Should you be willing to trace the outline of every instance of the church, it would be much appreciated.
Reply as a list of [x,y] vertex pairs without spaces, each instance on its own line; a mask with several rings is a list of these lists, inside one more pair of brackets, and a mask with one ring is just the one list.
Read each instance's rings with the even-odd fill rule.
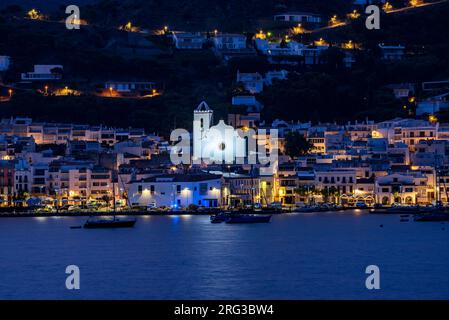
[[247,146],[256,150],[256,143],[252,146],[250,140],[254,140],[254,131],[249,131],[246,133],[242,130],[235,130],[233,126],[227,125],[222,119],[215,125],[213,125],[213,111],[204,100],[194,111],[193,130],[193,151],[192,160],[194,164],[199,164],[203,163],[208,164],[221,164],[244,163],[247,156]]

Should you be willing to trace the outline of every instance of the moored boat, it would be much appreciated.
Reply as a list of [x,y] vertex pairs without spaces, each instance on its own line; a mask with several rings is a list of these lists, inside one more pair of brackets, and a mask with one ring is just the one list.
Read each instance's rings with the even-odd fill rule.
[[84,225],[84,228],[88,229],[107,228],[129,228],[134,227],[134,226],[136,222],[136,218],[132,218],[128,217],[124,218],[118,218],[114,216],[113,219],[97,218],[91,218],[86,221]]
[[417,215],[414,217],[414,221],[419,222],[438,222],[449,221],[449,213],[445,212],[433,212],[435,213],[430,213]]
[[227,213],[218,213],[220,214],[211,215],[210,218],[211,223],[218,223],[225,222],[226,218],[230,215]]
[[229,224],[246,223],[268,223],[271,219],[271,215],[265,215],[245,214],[236,214],[234,215],[229,215],[225,220],[225,222]]

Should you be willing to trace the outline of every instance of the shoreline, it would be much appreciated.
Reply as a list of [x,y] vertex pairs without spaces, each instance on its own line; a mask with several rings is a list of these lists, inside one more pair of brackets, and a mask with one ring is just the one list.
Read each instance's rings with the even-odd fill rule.
[[[136,216],[134,217],[143,216],[176,216],[187,215],[208,216],[219,213],[216,211],[206,211],[202,212],[194,211],[174,211],[158,212],[138,211],[140,212],[132,211],[124,211],[115,213],[111,212],[52,212],[46,213],[32,212],[29,211],[25,212],[8,212],[0,213],[0,218],[15,218],[38,217],[79,217],[102,216]],[[265,212],[264,211],[251,213],[254,214],[282,214],[287,212]]]
[[[224,210],[187,211],[121,211],[114,213],[111,211],[102,212],[94,211],[78,211],[70,212],[66,211],[56,212],[39,212],[27,211],[0,211],[0,218],[16,218],[39,217],[78,217],[101,216],[136,216],[134,217],[143,216],[181,216],[185,215],[208,216],[216,214]],[[369,214],[386,214],[393,215],[397,213],[387,213],[380,210],[374,210],[367,208],[361,208],[347,207],[347,208],[336,210],[323,211],[309,212],[309,214],[313,213],[340,212],[355,210],[363,211]],[[277,215],[295,212],[299,214],[308,214],[308,213],[303,213],[292,210],[281,210],[283,211],[271,212],[257,211],[251,212],[251,214],[262,215],[266,214]]]

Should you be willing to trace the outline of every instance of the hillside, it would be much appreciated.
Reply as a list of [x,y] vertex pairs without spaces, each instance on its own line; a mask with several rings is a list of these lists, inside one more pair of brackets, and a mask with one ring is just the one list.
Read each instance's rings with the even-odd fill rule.
[[[15,97],[10,103],[2,103],[0,117],[15,115],[30,116],[42,120],[64,121],[69,120],[84,123],[101,123],[117,126],[134,126],[145,127],[148,131],[168,134],[174,126],[187,128],[191,126],[191,112],[201,100],[206,100],[217,113],[217,117],[225,119],[230,106],[236,71],[263,72],[270,68],[265,59],[259,56],[233,60],[226,66],[220,63],[210,50],[187,52],[172,50],[164,38],[144,35],[164,52],[160,56],[130,57],[105,50],[111,40],[126,37],[126,33],[120,32],[113,28],[90,26],[75,32],[69,31],[56,23],[12,19],[5,13],[0,19],[0,54],[13,56],[13,64],[10,71],[3,78],[13,83],[20,73],[30,69],[34,63],[64,64],[65,79],[71,88],[82,90],[87,86],[104,85],[104,81],[128,79],[155,81],[164,88],[164,94],[154,99],[137,101],[122,99],[117,100],[97,97],[37,97],[31,92]],[[277,82],[256,98],[265,105],[264,116],[267,120],[281,118],[290,120],[337,121],[370,118],[380,120],[397,116],[408,116],[413,110],[413,105],[403,109],[404,102],[394,99],[391,90],[386,90],[384,86],[394,83],[430,81],[449,78],[449,39],[443,36],[448,28],[449,2],[433,7],[418,9],[403,14],[382,16],[382,30],[368,31],[361,20],[349,26],[307,36],[312,40],[322,36],[333,44],[350,39],[360,43],[364,49],[357,57],[358,62],[350,69],[342,68],[340,51],[335,47],[326,54],[326,64],[313,67],[288,67],[291,74],[289,81]],[[266,16],[268,12],[278,10],[280,1],[264,0],[269,9],[255,9],[257,1],[246,1],[241,11],[228,9],[242,1],[233,0],[228,3],[230,7],[222,12],[234,15],[233,23],[246,23],[242,13],[254,10],[248,17],[254,18]],[[175,11],[175,1],[164,1],[153,15],[153,19],[146,19],[148,24],[161,25],[159,19],[173,19],[187,23],[192,20],[182,18],[183,12],[189,12],[195,8],[188,4]],[[378,59],[377,45],[381,42],[407,45],[408,57],[402,61],[386,63]],[[115,15],[117,21],[130,14],[130,8],[109,6],[106,14],[97,18],[104,24]],[[156,1],[137,1],[135,5],[136,14],[133,19],[143,18],[145,10],[150,10]],[[209,9],[211,19],[221,11],[219,1],[209,1],[209,8],[204,1],[195,0]],[[198,9],[196,15],[198,19],[205,15]],[[130,2],[122,1],[120,6],[129,6]],[[106,6],[112,1],[103,1],[101,5]],[[295,5],[308,2],[292,1]],[[316,1],[308,1],[310,7]],[[161,14],[172,10],[171,14]]]
[[166,0],[162,1],[154,0],[102,0],[97,4],[87,7],[87,18],[107,24],[119,24],[131,20],[140,26],[151,29],[169,25],[172,29],[212,30],[216,29],[236,32],[249,31],[257,27],[259,19],[272,19],[273,14],[283,11],[292,10],[318,12],[328,15],[338,12],[345,12],[350,6],[352,0],[328,0],[324,1],[308,0],[227,0]]

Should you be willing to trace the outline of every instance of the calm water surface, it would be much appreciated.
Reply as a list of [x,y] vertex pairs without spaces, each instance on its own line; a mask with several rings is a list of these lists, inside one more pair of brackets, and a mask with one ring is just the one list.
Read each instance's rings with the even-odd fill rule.
[[[399,222],[399,216],[374,215],[346,212],[347,213],[291,214],[274,216],[270,224],[241,225],[211,224],[207,216],[140,217],[134,229],[100,230],[70,229],[70,226],[82,224],[86,218],[0,218],[0,299],[372,299],[449,299],[449,225],[438,223]],[[365,290],[365,267],[372,263],[381,268],[381,289],[376,291]],[[81,271],[81,290],[71,292],[65,288],[65,267],[72,264],[78,265]]]

